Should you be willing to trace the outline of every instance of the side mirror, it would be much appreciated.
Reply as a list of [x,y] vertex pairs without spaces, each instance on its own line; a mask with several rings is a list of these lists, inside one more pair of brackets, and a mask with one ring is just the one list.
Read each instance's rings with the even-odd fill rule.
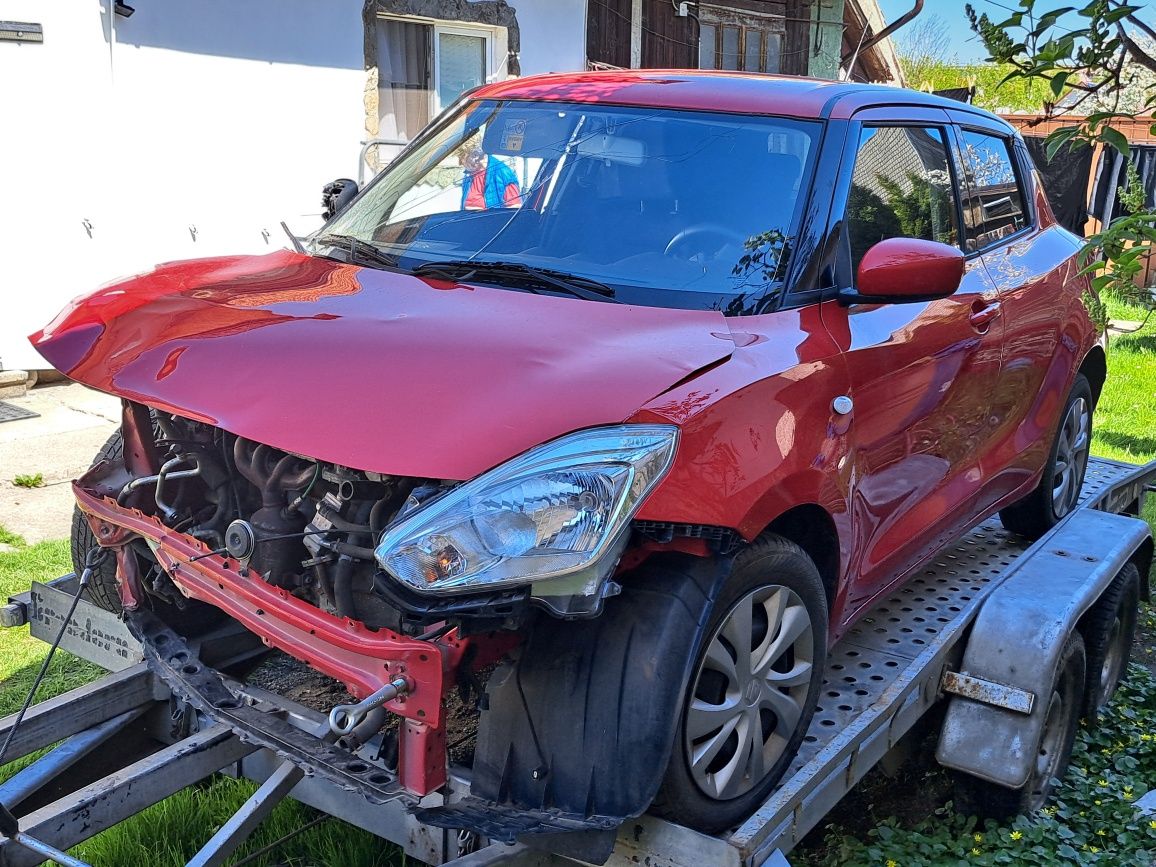
[[933,300],[950,296],[959,288],[966,268],[963,253],[957,248],[938,242],[914,238],[896,237],[880,241],[868,250],[859,264],[855,290],[841,290],[839,300],[843,303],[897,303]]
[[323,189],[322,200],[324,219],[328,220],[344,209],[359,191],[358,183],[350,179],[337,179],[328,184]]

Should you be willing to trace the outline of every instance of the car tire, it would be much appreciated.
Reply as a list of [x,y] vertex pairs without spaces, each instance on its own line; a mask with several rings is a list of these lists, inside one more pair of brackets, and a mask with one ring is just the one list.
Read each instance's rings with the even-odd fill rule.
[[1085,645],[1079,633],[1073,632],[1064,645],[1057,667],[1048,704],[1042,711],[1047,714],[1036,752],[1036,762],[1023,787],[1013,789],[961,773],[954,774],[954,802],[956,811],[964,815],[1001,820],[1040,809],[1046,802],[1052,788],[1052,780],[1062,778],[1067,769],[1082,710],[1086,667]]
[[[716,833],[742,822],[761,804],[790,765],[814,714],[822,681],[827,639],[827,602],[821,578],[812,560],[794,542],[767,534],[738,555],[730,577],[715,600],[687,687],[671,758],[652,812],[705,833]],[[790,630],[790,644],[782,640],[784,628]]]
[[1139,572],[1135,563],[1127,563],[1087,614],[1082,628],[1087,654],[1087,668],[1084,699],[1084,717],[1092,723],[1096,720],[1100,711],[1111,699],[1117,687],[1126,674],[1137,623],[1137,611],[1139,599]]
[[1037,539],[1053,527],[1076,507],[1088,462],[1092,425],[1093,398],[1090,386],[1083,374],[1077,374],[1065,404],[1040,481],[1032,492],[1016,503],[1000,511],[1000,518],[1006,529],[1032,540]]
[[[117,614],[121,614],[122,606],[116,579],[116,559],[108,556],[101,564],[94,568],[87,587],[87,592],[92,601],[100,607]],[[78,576],[83,572],[87,552],[99,544],[82,512],[74,506],[70,538],[71,556],[74,570]],[[93,459],[92,467],[105,460],[119,460],[123,452],[123,438],[119,428],[109,438]]]

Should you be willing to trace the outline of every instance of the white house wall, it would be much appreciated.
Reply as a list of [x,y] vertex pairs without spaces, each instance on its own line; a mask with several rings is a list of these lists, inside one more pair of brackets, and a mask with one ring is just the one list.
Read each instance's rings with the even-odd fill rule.
[[[321,186],[335,177],[356,177],[359,146],[365,136],[363,0],[200,0],[196,3],[136,0],[132,18],[109,16],[110,0],[0,0],[0,19],[43,24],[44,44],[0,43],[0,77],[6,98],[0,159],[7,194],[0,212],[0,367],[37,369],[47,365],[28,345],[26,335],[45,324],[71,298],[109,280],[148,269],[158,262],[223,254],[267,252],[286,245],[279,221],[304,234],[319,225]],[[585,61],[585,0],[519,0],[515,5],[521,33],[521,73],[582,69]]]
[[586,0],[512,0],[512,5],[516,8],[521,38],[520,59],[522,75],[580,70],[586,67]]

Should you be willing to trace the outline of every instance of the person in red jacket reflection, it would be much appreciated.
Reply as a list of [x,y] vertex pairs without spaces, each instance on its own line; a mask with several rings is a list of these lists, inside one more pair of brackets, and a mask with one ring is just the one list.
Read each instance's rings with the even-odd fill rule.
[[521,203],[521,194],[516,175],[512,169],[496,157],[488,155],[479,147],[471,146],[461,153],[461,161],[464,171],[462,186],[462,210],[478,210],[505,207],[518,207]]

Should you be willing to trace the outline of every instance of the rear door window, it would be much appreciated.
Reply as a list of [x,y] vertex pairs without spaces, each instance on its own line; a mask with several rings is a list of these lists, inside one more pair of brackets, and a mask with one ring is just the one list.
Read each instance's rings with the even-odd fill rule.
[[868,249],[880,241],[896,237],[920,238],[958,246],[957,206],[944,132],[941,128],[928,126],[867,126],[861,131],[848,200],[846,218],[853,268],[857,270],[859,263]]
[[968,175],[969,189],[964,201],[964,221],[966,236],[966,249],[971,252],[980,251],[1019,231],[1028,225],[1029,220],[1024,198],[1010,150],[1011,140],[1002,137],[966,129],[960,132],[965,170]]

